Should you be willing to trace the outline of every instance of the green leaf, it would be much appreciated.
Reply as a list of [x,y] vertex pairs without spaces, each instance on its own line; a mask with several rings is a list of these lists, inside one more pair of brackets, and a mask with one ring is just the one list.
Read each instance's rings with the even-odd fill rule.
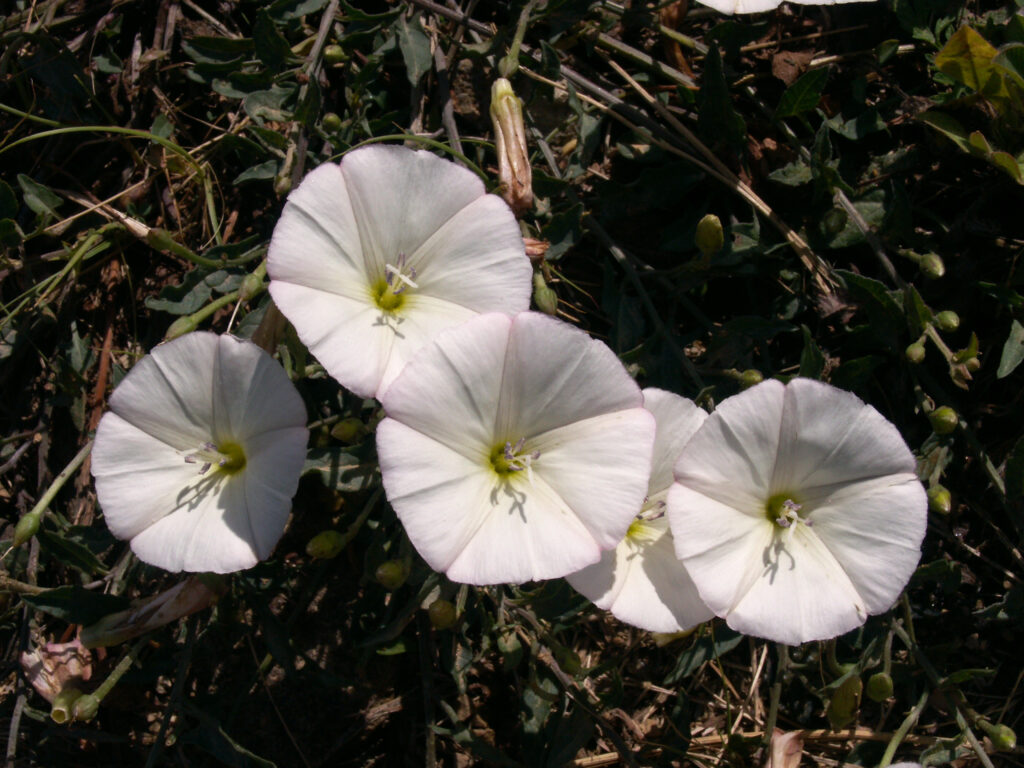
[[327,488],[348,492],[363,490],[371,486],[376,481],[376,464],[365,460],[345,449],[337,447],[317,448],[310,450],[303,468],[303,474],[310,472],[318,472]]
[[0,246],[7,247],[14,247],[21,243],[24,238],[23,234],[15,221],[10,218],[4,218],[0,220]]
[[276,72],[281,71],[292,56],[291,48],[287,41],[277,29],[267,10],[259,10],[253,29],[253,43],[256,55],[267,67]]
[[277,0],[270,7],[271,14],[284,20],[293,20],[309,14],[315,13],[323,8],[328,4],[329,0]]
[[744,640],[744,636],[730,628],[719,626],[709,626],[708,630],[703,634],[686,650],[679,655],[675,666],[665,680],[665,684],[672,685],[688,677],[699,669],[703,664],[712,659],[717,659],[739,645]]
[[47,530],[41,530],[37,535],[41,549],[49,554],[57,561],[67,566],[75,568],[90,576],[107,573],[109,569],[85,546],[60,534]]
[[52,589],[35,595],[23,595],[22,600],[38,610],[70,623],[86,625],[92,624],[109,614],[124,610],[130,606],[130,602],[127,598],[90,591],[75,584]]
[[1019,87],[1024,88],[1024,43],[1017,42],[1005,45],[1000,48],[992,60],[992,64],[997,67],[1010,77]]
[[398,42],[406,67],[408,79],[411,85],[416,86],[420,79],[432,67],[433,61],[430,49],[430,42],[422,27],[418,13],[410,17],[403,15],[399,17],[394,26],[398,37]]
[[274,159],[252,166],[239,174],[232,182],[233,185],[238,185],[247,181],[256,181],[272,179],[277,175],[279,164],[279,160]]
[[966,25],[958,30],[935,57],[934,64],[939,71],[956,81],[987,98],[999,107],[1005,108],[1011,98],[1007,86],[1006,79],[1000,69],[993,65],[993,60],[997,54],[996,49],[971,27]]
[[933,313],[923,300],[916,288],[912,285],[908,285],[904,293],[904,307],[912,336],[918,336],[924,332],[925,326],[933,320]]
[[45,186],[35,181],[24,174],[18,174],[17,179],[22,190],[24,203],[42,220],[50,218],[59,218],[56,209],[62,203],[62,199]]
[[261,126],[264,121],[283,122],[291,119],[291,112],[285,108],[286,104],[294,98],[297,88],[293,85],[285,87],[274,85],[270,89],[257,91],[248,94],[242,101],[242,105],[247,114]]
[[815,341],[807,325],[802,325],[803,341],[803,348],[800,360],[799,375],[806,378],[819,379],[824,369],[825,363],[825,357]]
[[242,62],[245,56],[253,50],[253,40],[246,38],[209,37],[197,36],[182,41],[182,49],[191,58],[198,63],[218,65],[225,67],[233,67]]
[[717,47],[713,46],[709,49],[705,62],[703,78],[697,100],[698,108],[698,127],[705,138],[714,143],[723,141],[735,148],[743,147],[746,135],[746,125],[743,119],[734,108],[722,65],[721,56]]
[[215,720],[206,716],[202,725],[182,735],[178,742],[182,744],[196,746],[214,757],[221,765],[233,768],[276,768],[275,763],[260,757],[240,745],[231,738]]
[[[208,301],[215,289],[222,294],[237,288],[237,284],[241,279],[239,275],[222,270],[204,274],[203,269],[194,269],[187,273],[179,285],[167,285],[160,293],[158,297],[147,297],[145,301],[146,307],[153,310],[166,312],[177,315],[185,315],[194,313]],[[234,288],[228,286],[233,284]]]
[[[887,190],[880,188],[875,188],[853,201],[854,206],[869,227],[878,230],[883,224],[887,209]],[[843,226],[837,233],[828,238],[827,245],[831,248],[840,248],[852,246],[864,242],[865,238],[863,233],[852,217],[848,217]]]
[[0,179],[0,218],[12,219],[18,214],[19,206],[16,196],[10,186],[4,181]]
[[774,115],[775,120],[801,114],[814,109],[820,101],[821,95],[828,78],[828,68],[823,67],[816,69],[811,69],[794,82],[783,94],[780,99]]
[[1014,371],[1024,359],[1024,327],[1018,320],[1013,320],[1009,333],[1003,347],[999,365],[995,376],[1000,379],[1004,378]]
[[955,118],[945,113],[933,110],[929,110],[919,114],[916,119],[937,130],[948,138],[964,151],[973,154],[974,151],[969,142],[967,132],[963,125]]
[[773,171],[768,175],[768,179],[787,186],[799,186],[807,183],[811,181],[813,177],[811,167],[799,159]]
[[845,121],[837,117],[826,121],[832,130],[845,138],[856,141],[871,133],[885,130],[887,126],[877,108],[873,107],[866,110],[855,117]]

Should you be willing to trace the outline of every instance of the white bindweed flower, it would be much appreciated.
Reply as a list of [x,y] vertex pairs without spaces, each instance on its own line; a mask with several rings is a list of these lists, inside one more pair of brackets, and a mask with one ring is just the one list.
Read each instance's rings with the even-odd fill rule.
[[561,577],[598,560],[602,550],[616,547],[642,504],[647,487],[655,427],[653,416],[642,407],[643,395],[610,349],[576,328],[538,313],[522,312],[513,318],[491,312],[448,331],[414,358],[382,397],[387,416],[377,428],[377,446],[384,487],[414,546],[433,569],[445,572],[454,581],[481,585]]
[[515,216],[498,196],[487,194],[481,181],[468,170],[425,151],[389,146],[369,146],[348,153],[339,164],[325,163],[306,176],[289,198],[273,235],[267,256],[271,295],[303,341],[334,378],[361,397],[379,397],[413,355],[443,330],[483,312],[517,312],[529,308],[532,272]]
[[837,636],[862,624],[869,614],[884,612],[895,602],[917,564],[926,525],[927,499],[915,472],[915,460],[895,426],[854,395],[821,382],[798,378],[789,382],[767,381],[722,402],[684,449],[676,465],[667,511],[677,551],[707,605],[737,631],[792,645]]
[[599,562],[566,577],[570,584],[599,607],[608,610],[621,620],[652,632],[672,633],[691,628],[714,616],[700,598],[695,586],[676,555],[665,512],[666,498],[673,481],[673,467],[683,448],[707,417],[707,413],[686,398],[663,390],[648,388],[643,391],[645,408],[655,416],[657,426],[647,498],[641,512],[631,524],[625,537],[615,549],[604,553]]
[[[702,4],[726,14],[743,13],[757,13],[771,10],[779,6],[784,0],[698,0]],[[871,0],[787,0],[789,2],[800,5],[830,5],[854,2],[865,2]]]
[[305,404],[281,367],[255,344],[232,337],[197,331],[161,345],[136,364],[111,395],[108,410],[100,421],[92,452],[92,472],[106,523],[116,537],[128,540],[139,559],[170,571],[209,571],[223,573],[249,568],[270,554],[284,530],[304,460],[307,437]]

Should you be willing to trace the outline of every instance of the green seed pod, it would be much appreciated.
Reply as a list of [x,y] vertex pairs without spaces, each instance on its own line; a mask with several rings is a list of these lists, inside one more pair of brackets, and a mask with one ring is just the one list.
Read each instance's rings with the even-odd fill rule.
[[927,493],[929,510],[938,514],[947,515],[951,513],[951,495],[948,489],[940,484],[936,484],[930,488]]
[[192,332],[196,330],[198,326],[197,322],[190,316],[182,316],[175,320],[168,329],[165,335],[166,342]]
[[455,625],[457,618],[457,613],[455,605],[449,601],[444,599],[437,599],[431,603],[428,609],[428,614],[430,622],[435,629],[442,630],[448,629]]
[[342,125],[342,120],[335,112],[329,112],[324,115],[322,119],[322,126],[324,130],[329,133],[334,133],[341,129]]
[[878,672],[869,677],[866,685],[865,692],[870,699],[876,702],[883,702],[892,696],[894,692],[894,686],[893,681],[890,675],[884,672]]
[[739,381],[742,389],[746,389],[763,382],[764,378],[762,373],[755,369],[747,369],[740,374]]
[[18,522],[16,526],[12,543],[12,547],[17,547],[34,537],[38,531],[40,526],[40,515],[30,513],[23,516]]
[[347,61],[348,56],[342,47],[336,44],[332,44],[326,46],[323,50],[323,60],[329,64],[338,64]]
[[71,721],[73,717],[73,707],[75,703],[83,694],[77,687],[68,687],[61,690],[55,697],[52,703],[50,716],[53,721],[58,724],[63,724]]
[[934,325],[940,330],[946,332],[956,331],[960,324],[959,316],[953,310],[945,310],[936,314],[934,318]]
[[936,254],[931,251],[920,256],[918,263],[922,273],[927,279],[938,279],[945,275],[945,268],[943,260]]
[[72,708],[73,720],[81,722],[86,722],[92,720],[98,712],[100,701],[93,694],[81,695],[75,701]]
[[538,309],[547,314],[553,316],[557,313],[558,298],[556,293],[546,282],[542,273],[536,272],[533,279],[534,287],[533,299]]
[[239,289],[239,299],[242,301],[248,301],[261,293],[265,287],[264,281],[257,274],[248,274],[242,280]]
[[403,585],[408,576],[408,572],[401,560],[390,560],[382,563],[378,566],[375,572],[375,578],[377,582],[390,591],[396,590]]
[[859,707],[863,688],[862,679],[857,675],[851,675],[833,693],[829,702],[827,714],[831,725],[834,730],[840,730],[854,720]]
[[848,214],[841,208],[832,208],[823,217],[821,223],[822,232],[826,235],[832,237],[839,234],[846,226],[848,219]]
[[916,342],[909,345],[908,346],[905,351],[905,356],[908,361],[913,364],[920,364],[925,359],[926,351],[924,344]]
[[709,257],[721,251],[724,244],[724,231],[719,217],[713,214],[707,214],[697,224],[695,236],[695,244],[705,257]]
[[1008,726],[1003,724],[995,725],[985,720],[980,720],[979,725],[985,732],[992,742],[994,747],[999,751],[1011,751],[1015,749],[1017,740],[1015,732]]
[[952,408],[948,406],[942,406],[927,414],[935,433],[939,435],[944,435],[952,433],[957,427],[959,419],[957,412]]
[[346,543],[345,538],[340,532],[333,530],[325,530],[310,539],[306,546],[306,553],[316,559],[331,559],[337,556],[343,549]]
[[330,432],[330,436],[346,444],[351,444],[356,442],[366,434],[366,427],[360,419],[354,417],[350,417],[340,421],[333,426]]

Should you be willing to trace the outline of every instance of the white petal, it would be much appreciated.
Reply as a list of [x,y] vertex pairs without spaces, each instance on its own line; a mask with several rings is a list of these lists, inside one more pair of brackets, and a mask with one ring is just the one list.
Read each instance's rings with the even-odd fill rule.
[[770,485],[770,494],[799,490],[806,492],[815,486],[849,482],[898,473],[913,473],[916,461],[896,428],[873,408],[865,404],[853,394],[814,380],[797,378],[790,381],[785,390],[785,402],[778,447],[779,457]]
[[305,427],[288,427],[250,437],[245,444],[247,463],[244,471],[246,499],[252,534],[251,543],[260,560],[268,557],[283,533],[291,510],[291,504],[305,460],[308,431]]
[[657,425],[657,429],[652,457],[652,466],[648,492],[650,496],[667,490],[673,481],[673,468],[683,449],[708,416],[707,412],[697,406],[690,400],[673,393],[654,388],[643,389],[644,407],[654,415]]
[[642,406],[643,399],[639,389],[616,356],[608,347],[577,328],[537,312],[522,312],[513,318],[505,367],[505,376],[497,422],[498,433],[513,441],[524,435],[535,435],[600,414]]
[[783,0],[699,0],[702,4],[726,14],[741,13],[754,13],[766,11],[776,8]]
[[760,514],[769,496],[768,490],[776,460],[783,409],[785,385],[770,379],[720,403],[684,448],[675,466],[675,477],[678,482],[708,497],[753,514]]
[[514,313],[528,309],[532,288],[532,270],[515,217],[504,201],[493,195],[486,195],[475,200],[457,213],[429,238],[408,260],[417,270],[416,280],[419,287],[414,294],[441,298],[478,312],[503,312]]
[[341,169],[335,163],[324,163],[308,174],[291,194],[274,230],[268,250],[267,270],[271,281],[295,284],[354,299],[368,298],[370,282],[364,261],[355,218]]
[[382,403],[388,416],[476,461],[488,461],[495,440],[494,425],[511,322],[507,315],[486,313],[438,337],[434,344],[410,362],[402,374],[383,394]]
[[663,529],[657,538],[637,545],[625,539],[613,550],[604,552],[599,562],[566,577],[570,584],[599,607],[611,611],[619,620],[653,632],[675,632],[685,630],[709,619],[714,615],[701,599],[696,588],[685,569],[676,557],[665,519],[645,523],[650,529]]
[[837,489],[826,499],[808,498],[805,506],[814,508],[807,516],[813,523],[813,530],[843,568],[870,614],[880,613],[891,607],[908,581],[920,558],[920,548],[927,525],[927,494],[915,474],[902,474],[860,482]]
[[109,406],[112,411],[149,434],[178,449],[194,450],[210,439],[213,414],[211,395],[213,383],[213,365],[218,343],[216,333],[195,332],[158,346],[134,366],[110,397]]
[[466,169],[426,151],[394,146],[375,145],[361,148],[346,154],[341,163],[341,171],[345,179],[370,274],[382,274],[386,263],[394,264],[400,255],[410,256],[449,219],[474,200],[485,194],[483,184],[477,176]]
[[258,557],[253,543],[254,537],[248,513],[244,477],[240,474],[232,477],[214,476],[209,479],[212,487],[192,494],[185,506],[164,517],[131,539],[131,548],[141,560],[173,572],[179,571],[228,573],[248,568],[256,564]]
[[761,573],[739,601],[725,616],[728,625],[737,631],[791,645],[836,637],[864,623],[868,615],[863,602],[841,567],[813,530],[798,524],[792,538],[784,547],[777,546],[783,537],[776,533],[773,543],[764,547],[759,554],[758,562],[762,567]]
[[540,455],[534,464],[533,474],[544,480],[569,507],[603,549],[615,548],[640,509],[646,495],[655,427],[654,416],[644,409],[631,408],[597,416],[563,426],[528,440],[526,450],[539,451]]

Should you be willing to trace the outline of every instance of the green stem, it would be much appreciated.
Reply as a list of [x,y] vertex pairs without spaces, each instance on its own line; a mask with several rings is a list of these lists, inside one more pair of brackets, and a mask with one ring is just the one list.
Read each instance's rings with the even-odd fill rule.
[[89,440],[79,451],[71,461],[57,476],[43,495],[34,506],[31,511],[26,514],[24,518],[35,517],[40,520],[53,500],[70,477],[77,471],[91,451],[93,441]]
[[885,768],[891,763],[896,751],[911,729],[915,725],[928,701],[930,691],[925,690],[921,695],[917,703],[911,710],[898,729],[893,734],[879,763],[877,768]]
[[782,679],[789,666],[788,648],[781,644],[776,644],[776,649],[778,656],[778,663],[775,673],[775,679],[770,690],[770,703],[763,736],[763,745],[765,750],[770,749],[772,736],[777,722],[782,686]]
[[148,640],[141,640],[130,648],[126,654],[118,663],[101,685],[92,692],[92,696],[96,697],[97,702],[101,701],[109,693],[124,674],[129,670],[136,660],[139,652],[148,642]]

